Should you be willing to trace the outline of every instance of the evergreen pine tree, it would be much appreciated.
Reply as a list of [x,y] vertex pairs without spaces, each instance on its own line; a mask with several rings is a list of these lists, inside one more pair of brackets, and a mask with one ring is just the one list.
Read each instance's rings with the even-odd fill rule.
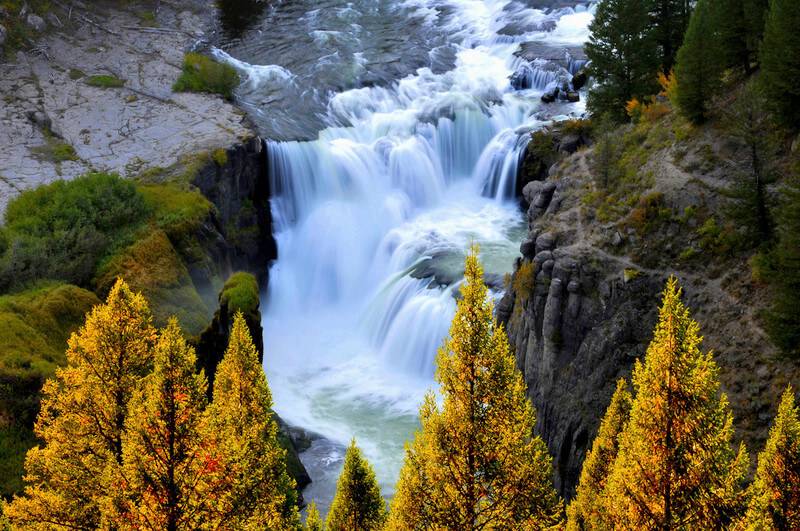
[[386,519],[385,502],[381,496],[380,491],[374,471],[353,440],[347,450],[343,469],[338,479],[336,493],[327,516],[325,528],[329,531],[349,531],[354,530],[369,531],[382,530]]
[[154,353],[154,370],[146,379],[142,390],[136,392],[130,403],[130,411],[123,440],[124,464],[120,473],[113,477],[119,492],[113,491],[108,494],[114,499],[107,510],[113,526],[122,529],[156,529],[169,531],[199,529],[208,523],[215,496],[209,481],[219,462],[208,450],[201,434],[202,413],[206,398],[207,381],[203,373],[195,373],[196,361],[194,350],[186,343],[176,319],[172,318],[165,329],[161,331]]
[[787,531],[800,529],[800,412],[796,406],[793,390],[790,385],[784,393],[764,450],[759,455],[757,472],[753,483],[750,488],[750,500],[745,520],[748,529]]
[[755,83],[749,82],[741,90],[734,103],[725,110],[723,122],[728,133],[741,144],[744,157],[744,164],[737,164],[732,168],[736,178],[734,185],[728,190],[728,194],[734,201],[729,209],[731,218],[736,219],[743,228],[746,244],[751,247],[765,246],[771,243],[774,228],[771,211],[772,201],[767,187],[774,181],[773,174],[776,146],[780,144],[772,136],[773,126],[766,109],[766,103],[761,92]]
[[758,61],[758,52],[763,35],[764,23],[764,18],[768,8],[768,0],[716,0],[712,5],[715,24],[718,31],[722,53],[723,68],[738,68],[747,74],[752,73],[754,63]]
[[722,51],[708,0],[699,0],[692,14],[683,44],[678,52],[675,73],[678,87],[677,100],[681,113],[688,119],[697,124],[703,123],[708,117],[710,102],[721,86],[722,62]]
[[631,397],[624,379],[620,379],[593,443],[592,448],[584,461],[575,497],[569,505],[567,511],[568,520],[566,529],[575,531],[610,527],[607,517],[603,513],[601,496],[619,448],[618,437],[628,422],[631,404]]
[[221,485],[225,485],[225,492],[216,502],[218,516],[223,525],[236,529],[298,529],[300,525],[293,480],[286,473],[285,452],[278,442],[278,427],[273,417],[271,393],[246,321],[241,312],[236,312],[227,349],[222,360],[217,367],[212,403],[207,412],[208,435],[217,451],[220,461],[216,474]]
[[788,355],[796,357],[800,356],[800,286],[800,168],[796,168],[794,174],[781,192],[782,197],[778,228],[778,242],[769,259],[773,271],[769,279],[773,295],[772,305],[766,316],[766,328],[773,342]]
[[306,531],[324,531],[324,525],[322,521],[317,508],[316,503],[312,501],[309,505],[307,511],[307,515],[306,519],[305,526]]
[[150,369],[156,333],[146,301],[141,295],[132,293],[122,280],[118,280],[109,293],[105,304],[95,307],[87,316],[84,326],[69,339],[66,355],[68,365],[57,370],[55,378],[48,380],[43,387],[41,407],[34,431],[43,444],[29,450],[26,460],[26,488],[23,496],[16,498],[5,509],[14,527],[28,529],[51,529],[56,528],[93,529],[99,527],[101,519],[101,505],[108,489],[105,470],[122,462],[122,439],[128,405],[138,384]]
[[687,0],[649,0],[651,18],[654,31],[654,37],[659,49],[663,74],[668,74],[673,68],[676,58],[676,54],[682,43],[690,15],[690,7]]
[[637,362],[633,371],[634,397],[629,421],[619,438],[619,451],[603,494],[603,504],[616,529],[720,529],[742,510],[742,496],[739,490],[748,462],[743,446],[737,455],[730,446],[733,434],[732,415],[725,395],[720,393],[716,367],[711,354],[700,352],[699,327],[680,300],[681,291],[675,278],[670,278],[664,293],[658,323],[643,362]]
[[545,442],[533,433],[535,422],[534,411],[526,396],[524,382],[510,351],[506,334],[493,317],[491,302],[488,297],[476,246],[466,258],[465,281],[447,340],[439,351],[437,376],[443,401],[440,408],[431,392],[420,409],[421,429],[407,447],[389,518],[389,529],[448,529],[471,530],[481,529],[526,530],[546,528],[561,523],[563,509],[552,485],[552,465]]
[[591,35],[584,49],[591,62],[590,72],[596,83],[589,93],[588,108],[596,116],[607,115],[615,121],[622,122],[628,119],[625,109],[626,103],[635,98],[642,100],[658,91],[657,76],[659,65],[658,47],[653,32],[647,3],[640,0],[602,0],[598,5],[594,19],[590,26]]
[[760,49],[761,69],[761,77],[767,97],[774,109],[777,117],[783,124],[795,130],[800,129],[800,84],[796,83],[800,76],[800,6],[798,0],[772,0],[766,21],[763,43]]

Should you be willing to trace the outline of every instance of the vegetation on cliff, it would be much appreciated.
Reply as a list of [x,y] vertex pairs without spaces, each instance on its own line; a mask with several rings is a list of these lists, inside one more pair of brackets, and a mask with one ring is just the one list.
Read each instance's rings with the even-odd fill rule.
[[184,56],[183,69],[181,74],[173,86],[173,90],[181,92],[203,92],[220,94],[227,99],[232,99],[234,89],[239,85],[240,79],[235,69],[230,65],[217,62],[210,58],[197,53],[190,52]]

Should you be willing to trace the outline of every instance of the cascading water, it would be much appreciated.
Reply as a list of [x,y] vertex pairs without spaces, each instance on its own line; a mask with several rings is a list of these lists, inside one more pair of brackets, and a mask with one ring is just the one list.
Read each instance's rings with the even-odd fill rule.
[[[506,0],[409,0],[392,12],[396,20],[382,21],[417,31],[409,39],[430,43],[430,64],[396,81],[309,97],[326,110],[315,118],[328,125],[310,141],[270,141],[267,145],[275,233],[279,251],[264,304],[265,368],[273,391],[276,409],[287,422],[320,436],[301,456],[314,481],[304,494],[325,510],[332,497],[345,446],[354,436],[375,468],[385,496],[391,496],[403,455],[403,443],[417,427],[417,410],[425,390],[431,387],[436,351],[447,333],[455,305],[454,292],[462,276],[463,253],[472,241],[480,244],[489,284],[501,289],[503,274],[511,270],[525,226],[514,198],[517,167],[530,131],[557,115],[581,114],[583,105],[561,103],[544,110],[538,97],[553,80],[548,72],[574,71],[576,62],[563,47],[582,44],[593,8],[584,6],[547,12]],[[291,64],[252,66],[237,57],[236,45],[214,53],[240,70],[246,81],[239,93],[246,107],[266,116],[270,109],[256,95],[290,93],[299,82]],[[534,42],[552,54],[562,52],[563,64],[555,67],[516,56],[522,42]],[[369,2],[348,3],[347,19],[354,34],[374,34],[370,28],[352,29],[357,12],[373,9]],[[536,73],[529,89],[515,91],[509,79],[522,68]],[[309,8],[303,19],[330,46],[332,30],[312,25],[320,10]],[[371,47],[351,55],[369,73]],[[260,122],[267,131],[273,122]]]

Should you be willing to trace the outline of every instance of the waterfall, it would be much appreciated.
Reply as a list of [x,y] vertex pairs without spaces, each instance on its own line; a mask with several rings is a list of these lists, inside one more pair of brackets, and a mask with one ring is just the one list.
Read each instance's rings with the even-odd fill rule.
[[[279,257],[270,271],[270,281],[263,307],[265,367],[278,413],[288,422],[322,436],[302,456],[314,481],[305,494],[307,500],[316,499],[323,512],[332,497],[344,447],[354,436],[375,467],[384,495],[390,497],[403,456],[402,445],[418,426],[417,411],[425,391],[431,387],[436,353],[447,333],[456,307],[455,296],[462,278],[464,252],[472,242],[480,243],[488,277],[498,278],[511,269],[525,224],[515,200],[516,174],[530,133],[552,117],[540,102],[541,91],[557,80],[561,72],[546,61],[525,62],[515,55],[523,41],[562,42],[579,39],[592,15],[583,6],[548,12],[526,8],[510,0],[410,0],[401,4],[407,15],[429,33],[444,67],[423,67],[392,82],[333,92],[317,102],[325,109],[314,117],[327,125],[309,141],[266,141],[272,215]],[[248,96],[262,89],[269,95],[301,86],[301,74],[278,65],[251,65],[220,50],[214,55],[243,72]],[[522,66],[529,65],[529,88],[515,91],[510,78]],[[338,46],[349,39],[332,39],[315,32],[317,46]],[[526,23],[518,35],[499,34],[512,21]],[[558,111],[581,114],[584,104],[562,104]],[[369,65],[363,53],[359,64]],[[258,99],[246,103],[258,108]]]

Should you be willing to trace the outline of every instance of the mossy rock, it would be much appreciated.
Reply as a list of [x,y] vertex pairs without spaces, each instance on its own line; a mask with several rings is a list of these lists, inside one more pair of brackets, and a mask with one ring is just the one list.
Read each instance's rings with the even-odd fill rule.
[[100,268],[95,278],[95,284],[99,292],[104,293],[108,291],[118,277],[124,278],[131,288],[142,293],[150,303],[156,325],[163,326],[172,315],[176,316],[183,330],[191,336],[199,334],[206,326],[211,318],[211,314],[195,287],[181,258],[176,251],[164,230],[154,230],[150,234],[124,249],[104,263]]
[[180,92],[193,92],[216,93],[230,100],[233,96],[233,92],[240,82],[239,76],[234,68],[230,65],[219,63],[210,58],[200,54],[191,52],[184,55],[183,71],[173,86],[173,90]]
[[169,235],[172,240],[182,240],[194,234],[202,223],[207,219],[213,210],[213,205],[201,194],[197,190],[183,187],[176,183],[167,183],[163,184],[141,184],[136,187],[144,198],[146,203],[152,212],[152,221]]
[[220,295],[220,304],[228,308],[229,313],[234,314],[239,311],[246,315],[252,315],[259,311],[259,290],[258,283],[254,275],[244,272],[236,272],[226,282]]

